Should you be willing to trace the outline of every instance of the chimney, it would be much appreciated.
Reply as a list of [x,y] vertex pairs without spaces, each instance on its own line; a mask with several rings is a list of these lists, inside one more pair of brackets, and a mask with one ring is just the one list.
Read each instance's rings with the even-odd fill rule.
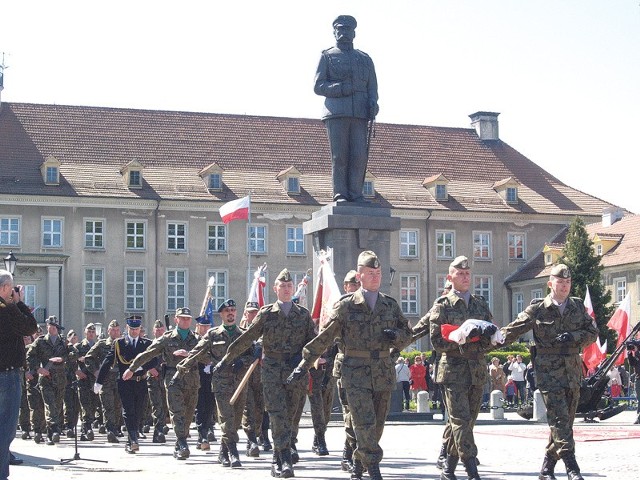
[[500,113],[492,112],[480,111],[468,116],[471,118],[471,126],[475,129],[478,136],[482,141],[491,140],[499,140],[499,131],[497,118]]
[[619,220],[623,218],[623,213],[618,207],[612,206],[613,207],[608,207],[603,210],[602,217],[602,227],[608,227],[612,225]]

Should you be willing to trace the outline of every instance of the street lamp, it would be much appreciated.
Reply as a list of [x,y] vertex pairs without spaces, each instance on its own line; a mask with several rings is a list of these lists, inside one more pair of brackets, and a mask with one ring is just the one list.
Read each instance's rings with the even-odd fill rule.
[[8,273],[14,274],[15,269],[18,259],[14,256],[12,251],[10,251],[8,255],[3,259],[4,261],[5,269],[10,272]]
[[390,267],[390,285],[392,285],[395,276],[396,270],[392,267]]

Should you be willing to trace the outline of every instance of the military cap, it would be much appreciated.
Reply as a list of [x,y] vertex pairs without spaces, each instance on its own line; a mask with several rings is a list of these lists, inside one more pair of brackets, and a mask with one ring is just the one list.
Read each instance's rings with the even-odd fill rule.
[[76,336],[76,332],[72,329],[70,329],[67,334],[67,339],[71,339],[75,334]]
[[202,316],[197,316],[195,320],[197,324],[202,325],[211,325],[211,320],[208,316],[204,315]]
[[218,310],[218,312],[222,312],[222,310],[228,307],[236,307],[236,304],[234,300],[232,299],[227,299],[219,305]]
[[153,325],[153,328],[161,328],[165,326],[165,325],[162,321],[158,319],[157,321],[156,319]]
[[96,327],[94,323],[90,323],[86,325],[85,330],[91,330],[95,331],[96,329]]
[[380,268],[381,265],[377,256],[373,251],[368,250],[360,253],[358,257],[357,264],[359,266],[374,268]]
[[333,22],[333,27],[335,28],[339,26],[348,26],[355,29],[357,26],[357,22],[356,20],[353,16],[349,15],[339,15]]
[[108,328],[112,328],[119,327],[120,325],[118,321],[114,319],[110,321],[108,325]]
[[278,275],[276,279],[277,280],[283,282],[291,282],[294,280],[293,279],[290,273],[287,268],[284,268]]
[[191,317],[192,319],[192,315],[190,309],[186,307],[181,307],[176,309],[175,316],[178,317]]
[[142,324],[141,317],[137,315],[129,316],[126,320],[127,325],[132,328],[140,328]]
[[64,330],[64,327],[60,325],[59,321],[58,321],[57,317],[52,315],[53,316],[49,316],[46,320],[46,324],[55,326],[60,331]]
[[468,258],[465,256],[458,256],[450,263],[450,267],[460,270],[468,270],[470,267]]
[[343,283],[350,283],[355,284],[359,283],[359,282],[356,277],[356,271],[354,270],[350,270],[346,275],[344,279]]
[[551,270],[550,275],[561,278],[571,278],[571,274],[570,270],[567,265],[563,264],[556,264]]
[[247,301],[245,305],[245,311],[256,311],[260,309],[258,302],[251,301]]

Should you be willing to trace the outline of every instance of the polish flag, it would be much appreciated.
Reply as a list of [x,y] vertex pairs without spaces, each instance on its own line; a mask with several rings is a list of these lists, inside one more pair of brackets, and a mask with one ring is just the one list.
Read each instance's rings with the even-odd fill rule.
[[220,207],[219,211],[223,222],[226,224],[234,220],[244,219],[248,219],[250,203],[250,197],[247,196],[242,198],[229,202]]
[[265,304],[265,300],[264,291],[266,284],[266,277],[267,263],[265,263],[254,272],[254,278],[250,287],[249,293],[247,301],[256,302],[261,309]]
[[[606,347],[607,343],[606,340],[603,347],[600,343],[599,337],[597,337],[595,342],[585,347],[583,351],[583,361],[588,370],[595,369],[606,357]],[[587,289],[584,301],[584,305],[587,313],[593,320],[593,324],[597,329],[597,324],[595,320],[595,314],[593,309],[589,291],[587,286]]]
[[[620,346],[628,336],[630,333],[631,329],[629,321],[630,315],[630,297],[628,292],[627,294],[607,324],[608,327],[614,330],[618,333],[616,348],[620,347]],[[623,364],[627,356],[626,349],[622,349],[622,353],[618,358],[615,363],[616,366],[624,365]]]
[[314,304],[312,309],[311,316],[314,323],[322,329],[328,321],[330,312],[336,301],[340,299],[341,293],[329,260],[332,252],[321,251],[318,256],[320,261],[315,288]]

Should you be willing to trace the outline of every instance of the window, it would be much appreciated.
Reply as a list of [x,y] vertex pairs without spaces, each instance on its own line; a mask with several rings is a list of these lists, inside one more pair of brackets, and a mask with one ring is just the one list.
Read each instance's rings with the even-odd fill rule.
[[101,220],[85,220],[85,225],[84,242],[85,248],[104,248],[104,222]]
[[598,256],[602,256],[603,252],[603,245],[601,244],[597,244],[596,247],[596,253]]
[[543,298],[543,293],[542,289],[535,289],[531,291],[531,296],[532,300],[534,299],[538,299]]
[[42,244],[43,248],[58,248],[62,247],[62,219],[43,219],[42,228]]
[[55,166],[47,166],[46,169],[46,174],[45,183],[48,184],[58,184],[59,182],[59,172],[57,167]]
[[488,304],[490,309],[492,309],[492,280],[490,276],[474,276],[473,283],[473,293],[484,297]]
[[215,278],[215,284],[211,291],[213,305],[214,311],[217,311],[217,307],[228,298],[227,291],[227,271],[217,270],[212,270],[207,272],[207,279],[212,276]]
[[137,170],[130,170],[129,173],[129,186],[134,187],[141,187],[142,185],[142,180],[141,171]]
[[479,260],[489,260],[492,258],[491,245],[491,232],[473,232],[473,251],[474,259]]
[[101,269],[85,268],[84,293],[84,307],[85,311],[101,311],[104,307],[104,270]]
[[299,194],[300,192],[300,187],[299,178],[296,176],[291,176],[287,177],[287,192],[290,193],[295,194]]
[[227,226],[224,224],[208,224],[208,235],[207,240],[209,253],[219,253],[226,252],[227,248]]
[[267,226],[252,226],[249,228],[248,243],[248,250],[252,253],[258,253],[258,254],[267,252]]
[[455,251],[454,245],[455,239],[455,233],[452,231],[436,231],[436,246],[437,250],[436,254],[438,259],[453,259]]
[[178,308],[183,307],[187,305],[186,292],[187,291],[186,282],[187,275],[186,270],[167,270],[167,311],[174,311]]
[[220,173],[213,173],[209,175],[209,180],[208,187],[210,190],[214,190],[218,191],[222,189],[222,178]]
[[34,309],[37,305],[36,302],[36,285],[24,285],[24,301],[25,305],[29,306]]
[[613,290],[614,303],[618,304],[622,302],[626,296],[627,290],[627,283],[625,277],[618,278],[613,278]]
[[374,182],[369,180],[365,180],[363,184],[363,196],[370,198],[375,196],[374,183]]
[[418,230],[400,230],[400,258],[418,258]]
[[125,295],[126,299],[126,311],[139,311],[145,309],[145,271],[141,269],[126,269],[126,291]]
[[442,296],[447,279],[447,274],[437,274],[436,277],[436,290],[435,294],[436,298]]
[[20,246],[20,219],[16,217],[2,217],[0,220],[0,246]]
[[167,224],[167,249],[170,251],[186,251],[186,235],[187,223],[182,223],[171,222]]
[[508,233],[508,255],[510,260],[525,260],[525,234],[521,233]]
[[418,297],[419,299],[418,290],[419,281],[417,275],[400,275],[400,304],[402,312],[406,315],[418,315]]
[[518,191],[516,187],[510,187],[506,188],[506,199],[507,203],[517,203],[518,201]]
[[286,251],[287,255],[304,255],[305,251],[305,246],[303,229],[301,226],[297,227],[292,226],[288,226],[286,230],[286,236],[287,234],[286,243]]
[[442,201],[443,200],[447,200],[448,197],[447,192],[447,185],[445,184],[436,184],[435,187],[435,196],[436,200]]
[[126,223],[126,248],[129,249],[140,250],[145,248],[146,244],[145,238],[146,236],[146,223],[141,221],[130,221]]
[[514,299],[513,303],[514,309],[513,315],[516,316],[524,310],[524,297],[522,293],[515,293],[514,295]]

